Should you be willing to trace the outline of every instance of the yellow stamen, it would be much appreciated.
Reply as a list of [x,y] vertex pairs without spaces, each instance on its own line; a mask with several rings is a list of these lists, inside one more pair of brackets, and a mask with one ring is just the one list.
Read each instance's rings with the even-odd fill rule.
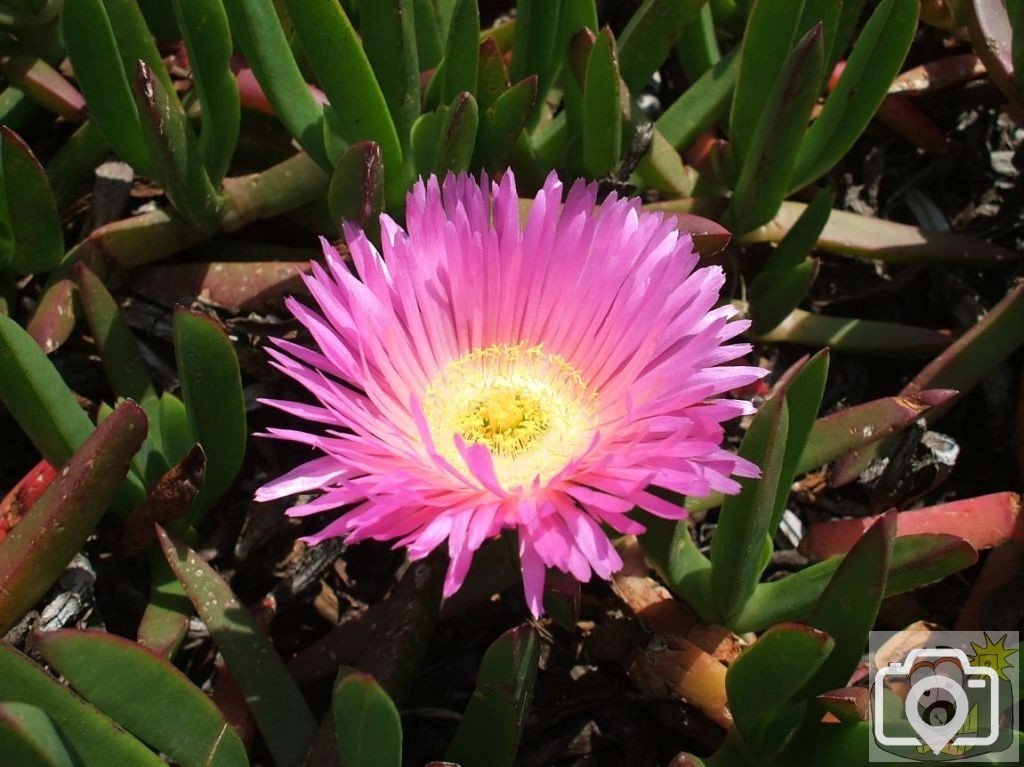
[[477,349],[449,363],[424,394],[423,408],[435,442],[443,456],[461,469],[465,465],[454,444],[454,435],[458,434],[469,444],[485,444],[491,452],[499,482],[508,489],[530,484],[536,476],[543,480],[555,474],[587,445],[592,436],[596,393],[588,388],[579,371],[559,355],[546,353],[541,346],[501,344]]

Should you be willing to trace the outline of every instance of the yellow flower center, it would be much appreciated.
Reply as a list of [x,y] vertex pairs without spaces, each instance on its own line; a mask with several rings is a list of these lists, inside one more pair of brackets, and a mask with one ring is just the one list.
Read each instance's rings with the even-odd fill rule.
[[543,481],[558,472],[573,457],[586,447],[592,437],[596,392],[589,390],[579,371],[559,355],[546,353],[541,346],[495,344],[466,354],[448,364],[430,386],[423,399],[423,408],[437,448],[446,459],[461,470],[466,467],[453,442],[457,433],[469,444],[484,444],[490,450],[498,479],[506,489],[529,485],[537,476]]

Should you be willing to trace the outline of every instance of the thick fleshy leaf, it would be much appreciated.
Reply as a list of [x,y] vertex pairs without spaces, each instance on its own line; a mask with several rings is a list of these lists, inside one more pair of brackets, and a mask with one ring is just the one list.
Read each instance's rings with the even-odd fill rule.
[[540,642],[534,629],[529,626],[521,626],[507,632],[492,643],[485,654],[478,671],[476,690],[468,705],[456,734],[446,753],[447,760],[467,765],[486,764],[495,767],[510,767],[514,763],[521,733],[529,707],[540,654]]
[[173,206],[187,223],[204,233],[211,234],[220,228],[220,213],[223,203],[213,186],[205,167],[191,126],[174,97],[165,90],[150,68],[140,60],[136,72],[134,92],[143,134],[146,139],[156,175]]
[[[942,404],[938,412],[932,414],[932,422],[944,413],[964,394],[972,389],[999,364],[1024,342],[1024,283],[1019,283],[1009,291],[998,304],[930,363],[903,388],[901,396],[914,396],[927,389],[938,388],[955,389],[959,394]],[[856,456],[848,456],[837,463],[830,481],[837,486],[849,483],[859,476],[872,460],[885,452],[888,445],[876,443]]]
[[470,165],[479,125],[479,112],[475,98],[467,91],[456,96],[446,113],[439,132],[434,171],[437,175],[442,176],[448,172],[458,173],[467,171]]
[[66,0],[61,13],[62,36],[80,89],[86,98],[92,118],[116,152],[126,161],[142,173],[149,173],[152,168],[149,152],[142,130],[127,74],[122,62],[118,41],[112,29],[107,10],[102,0]]
[[434,0],[413,0],[415,24],[416,44],[420,72],[436,68],[443,56],[444,39],[442,35],[436,6]]
[[726,678],[726,687],[731,711],[736,723],[737,730],[751,753],[756,754],[767,761],[784,744],[789,733],[800,723],[806,703],[799,695],[801,689],[827,659],[834,646],[834,640],[826,633],[801,624],[783,623],[768,630],[730,665]]
[[[732,629],[738,633],[761,630],[782,621],[796,621],[807,620],[828,583],[843,560],[843,557],[833,557],[778,580],[760,584],[744,608],[731,622]],[[893,596],[940,579],[974,564],[977,560],[977,552],[962,539],[948,535],[925,534],[897,538],[894,548],[884,596]]]
[[510,86],[507,66],[502,52],[498,44],[493,37],[488,36],[480,43],[477,73],[477,85],[475,96],[481,109],[486,111]]
[[359,0],[359,21],[363,47],[387,104],[404,152],[408,151],[409,132],[420,111],[419,63],[417,53],[417,29],[421,21],[416,13],[414,0]]
[[917,28],[919,0],[882,0],[865,25],[848,59],[840,80],[826,100],[821,113],[808,131],[801,145],[788,189],[796,190],[810,184],[832,168],[849,150],[873,117],[904,61]]
[[150,598],[142,617],[137,632],[138,643],[166,660],[173,660],[187,634],[190,620],[195,611],[182,585],[161,552],[156,552],[151,560],[150,575]]
[[779,325],[762,335],[751,332],[751,336],[763,342],[774,343],[790,343],[817,349],[828,347],[840,352],[882,357],[932,357],[947,348],[955,338],[953,332],[888,322],[818,314],[794,308]]
[[342,765],[346,767],[402,767],[402,731],[400,715],[393,701],[384,689],[369,675],[358,672],[351,672],[341,677],[334,688],[332,706],[338,753]]
[[774,506],[769,527],[769,536],[773,535],[781,520],[793,481],[799,468],[799,463],[816,420],[823,395],[829,368],[829,351],[824,349],[796,369],[789,381],[781,386],[774,396],[785,396],[788,413],[788,427],[785,439],[785,454],[779,472]]
[[817,702],[828,712],[832,714],[843,723],[854,723],[868,720],[869,714],[869,690],[864,687],[846,687],[825,692],[816,697]]
[[282,767],[296,767],[301,764],[317,725],[301,693],[269,640],[257,625],[249,612],[239,601],[223,578],[191,549],[174,541],[160,528],[158,535],[164,554],[220,650],[245,697],[276,764]]
[[87,109],[83,96],[61,73],[43,59],[25,50],[13,49],[4,52],[0,57],[0,66],[6,78],[11,84],[24,91],[32,100],[71,122],[79,123],[84,121]]
[[531,118],[531,127],[539,120],[547,95],[562,62],[562,51],[556,51],[556,45],[559,40],[559,15],[565,0],[516,0],[516,17],[510,67],[510,80],[517,83],[531,74],[537,75],[537,98]]
[[169,526],[186,515],[202,483],[205,472],[205,453],[197,443],[183,460],[166,471],[153,485],[144,501],[125,519],[122,527],[119,548],[122,555],[131,556],[141,553],[154,542],[154,525]]
[[439,73],[441,80],[439,95],[441,102],[446,104],[451,102],[462,92],[473,94],[477,92],[480,27],[479,10],[476,0],[460,0],[456,3],[448,34],[443,68]]
[[621,157],[622,130],[620,81],[616,58],[615,42],[610,30],[604,28],[595,41],[587,63],[583,89],[583,114],[582,157],[584,169],[590,178],[601,178],[617,168]]
[[42,456],[55,466],[63,465],[93,431],[93,425],[57,371],[35,341],[10,317],[0,314],[0,397],[16,421]]
[[[956,7],[962,6],[962,15],[966,17],[967,26],[975,52],[984,64],[989,77],[1011,101],[1021,104],[1022,92],[1018,84],[1019,72],[1014,65],[1020,54],[1016,39],[1022,32],[1018,29],[1023,15],[1018,3],[995,0],[967,0]],[[1015,11],[1013,19],[1009,10]]]
[[132,767],[165,767],[165,762],[96,708],[82,700],[27,657],[4,642],[0,642],[0,699],[27,704],[44,711],[73,746],[83,767],[108,767],[112,764],[132,765]]
[[523,129],[536,97],[536,78],[531,76],[503,92],[487,110],[481,114],[473,162],[491,173],[496,173],[506,167],[509,156],[520,133]]
[[240,120],[240,99],[238,85],[231,68],[232,40],[227,15],[221,0],[173,0],[174,11],[187,50],[192,72],[192,78],[201,107],[202,119],[197,149],[212,183],[218,187],[228,170],[238,140]]
[[174,316],[174,332],[175,352],[183,395],[191,431],[206,453],[206,476],[189,518],[191,522],[210,509],[233,482],[241,466],[245,453],[247,434],[245,407],[238,360],[230,340],[219,323],[208,315],[179,307]]
[[43,658],[64,677],[76,692],[141,740],[180,763],[224,767],[248,765],[244,746],[231,726],[210,699],[174,666],[134,642],[106,632],[73,630],[60,630],[36,634],[35,644]]
[[146,434],[146,418],[141,408],[130,402],[124,402],[86,439],[21,521],[0,544],[0,633],[6,633],[45,594],[93,531],[121,484],[131,459],[141,446]]
[[771,331],[786,319],[806,296],[818,275],[820,263],[816,258],[808,257],[794,267],[784,270],[765,269],[759,272],[750,287],[749,296],[749,311],[753,324],[753,332],[759,335],[763,335]]
[[862,656],[883,597],[896,534],[896,513],[892,512],[880,518],[858,542],[843,559],[814,607],[808,620],[809,625],[829,634],[836,642],[833,651],[807,683],[804,692],[813,695],[846,685]]
[[768,536],[779,489],[778,481],[785,461],[789,414],[785,396],[775,395],[755,416],[739,449],[739,455],[755,463],[761,470],[761,479],[741,479],[741,493],[726,498],[722,505],[717,528],[712,542],[710,582],[715,603],[722,616],[727,619],[738,612],[753,592],[765,564],[765,547],[771,545]]
[[64,240],[59,212],[45,172],[27,144],[9,128],[2,127],[2,174],[13,247],[9,261],[4,266],[5,270],[17,273],[45,273],[54,268],[64,255]]
[[395,125],[382,92],[356,32],[340,4],[335,2],[309,2],[305,0],[285,0],[285,5],[310,64],[331,103],[342,128],[344,139],[350,143],[367,140],[375,141],[380,146],[386,174],[385,180],[389,202],[398,203],[404,198],[406,182],[403,166],[403,155]]
[[351,145],[341,158],[333,173],[328,193],[328,202],[332,218],[339,221],[344,220],[356,223],[365,229],[372,230],[383,207],[383,165],[379,147],[375,142],[367,141]]
[[[729,136],[735,157],[742,164],[750,150],[754,134],[763,119],[774,117],[773,112],[766,110],[766,106],[783,81],[783,70],[796,40],[804,0],[757,0],[751,7],[741,48],[739,69],[731,107]],[[807,95],[794,93],[790,96],[799,100]],[[817,93],[812,89],[811,98]]]
[[709,129],[728,111],[739,68],[740,60],[737,47],[706,72],[663,112],[655,123],[656,129],[678,150],[686,150],[700,134]]
[[21,767],[74,767],[75,760],[70,745],[65,743],[52,721],[41,709],[24,703],[8,702],[0,704],[0,751],[7,763]]
[[[583,174],[582,155],[583,108],[582,95],[586,59],[599,28],[595,0],[564,0],[560,20],[560,31],[555,50],[557,61],[564,67],[562,76],[563,96],[562,100],[564,120],[561,132],[565,139],[558,137],[559,141],[551,140],[552,145],[564,142],[565,163],[572,173],[579,175]],[[545,147],[538,134],[533,142],[540,147]],[[579,50],[584,40],[586,52]],[[578,35],[581,42],[575,42]]]
[[[334,164],[328,160],[324,144],[322,106],[312,94],[296,62],[278,17],[272,0],[223,0],[235,41],[245,57],[275,113],[290,133],[316,162],[329,172]],[[317,8],[330,4],[316,3]]]
[[152,453],[149,443],[159,447],[159,399],[136,341],[116,302],[101,280],[82,262],[75,264],[75,278],[83,310],[99,353],[106,378],[117,396],[135,400],[146,413],[150,425],[148,440],[140,454],[145,477],[154,479],[167,470],[167,465],[158,452]]
[[669,55],[685,26],[695,20],[707,0],[645,0],[618,36],[620,72],[623,80],[631,92],[641,91],[653,73],[659,69]]
[[163,457],[172,465],[181,460],[196,443],[196,439],[189,421],[185,406],[181,399],[168,392],[162,392],[160,399],[160,413],[159,418]]
[[[767,98],[760,102],[762,110],[755,118],[756,122],[737,156],[740,168],[731,203],[726,215],[735,231],[744,233],[768,222],[778,211],[790,187],[790,179],[816,96],[816,85],[821,78],[823,67],[823,45],[820,24],[803,36],[786,59]],[[734,102],[733,124],[735,130],[737,115]],[[745,72],[745,58],[741,63],[741,78]],[[760,0],[754,10],[769,3]]]
[[174,99],[177,110],[183,109],[177,99],[172,80],[137,0],[102,0],[109,16],[111,28],[116,39],[123,69],[130,79],[137,67],[139,61],[143,61],[153,72],[154,76],[168,93],[175,93]]

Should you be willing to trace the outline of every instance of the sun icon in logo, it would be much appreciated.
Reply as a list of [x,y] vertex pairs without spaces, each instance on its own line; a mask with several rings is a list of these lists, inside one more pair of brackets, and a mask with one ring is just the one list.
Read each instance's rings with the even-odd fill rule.
[[974,653],[970,658],[973,666],[980,667],[988,667],[993,669],[1003,681],[1008,681],[1008,677],[1005,672],[1007,668],[1011,668],[1015,665],[1009,661],[1009,657],[1018,653],[1018,648],[1006,648],[1005,643],[1007,638],[1005,634],[994,642],[985,631],[985,644],[981,645],[971,642],[971,646]]

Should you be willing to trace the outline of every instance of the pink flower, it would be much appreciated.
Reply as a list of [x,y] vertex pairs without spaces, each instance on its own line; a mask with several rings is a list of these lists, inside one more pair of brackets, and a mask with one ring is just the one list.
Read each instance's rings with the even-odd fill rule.
[[757,476],[757,467],[722,449],[722,422],[752,411],[748,402],[715,397],[761,377],[761,368],[727,364],[749,352],[748,345],[726,343],[747,328],[730,305],[715,309],[724,278],[719,267],[698,268],[690,236],[678,232],[673,218],[640,211],[639,200],[610,197],[595,209],[596,186],[577,182],[562,202],[562,184],[550,175],[523,224],[512,172],[493,184],[463,175],[417,183],[408,196],[406,230],[382,215],[383,256],[353,225],[344,227],[358,279],[325,240],[326,270],[315,263],[306,283],[318,309],[290,300],[287,307],[311,334],[316,350],[278,339],[268,351],[276,367],[306,387],[319,404],[272,400],[267,403],[315,424],[309,432],[272,428],[267,435],[309,445],[319,456],[260,488],[259,501],[319,490],[319,498],[287,510],[294,517],[343,510],[307,542],[331,538],[393,540],[415,560],[447,541],[450,562],[443,590],[448,597],[461,587],[476,549],[505,529],[516,529],[527,602],[534,615],[540,615],[546,568],[558,568],[584,583],[594,573],[607,580],[622,564],[602,525],[621,533],[641,533],[643,526],[626,515],[635,507],[668,519],[681,519],[686,511],[649,491],[653,485],[691,496],[739,491],[735,476]]

